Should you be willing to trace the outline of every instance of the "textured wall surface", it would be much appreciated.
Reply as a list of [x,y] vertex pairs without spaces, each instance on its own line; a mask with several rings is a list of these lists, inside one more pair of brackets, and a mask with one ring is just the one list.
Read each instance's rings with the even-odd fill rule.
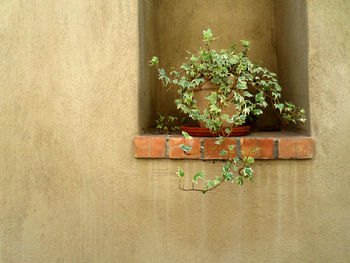
[[138,4],[136,0],[102,1],[26,1],[14,0],[0,2],[0,197],[0,262],[75,262],[311,262],[346,262],[350,257],[348,246],[350,242],[350,166],[348,154],[350,143],[350,64],[350,2],[338,0],[307,0],[309,41],[309,74],[311,129],[316,142],[315,158],[308,161],[257,161],[255,182],[240,188],[227,185],[205,195],[179,192],[174,171],[180,164],[188,174],[201,169],[213,174],[220,163],[195,161],[145,160],[134,160],[132,140],[139,130],[138,109],[139,96],[138,85]]

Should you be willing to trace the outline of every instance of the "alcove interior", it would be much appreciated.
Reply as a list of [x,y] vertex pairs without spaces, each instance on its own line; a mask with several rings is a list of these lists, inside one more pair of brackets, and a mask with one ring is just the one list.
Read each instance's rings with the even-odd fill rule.
[[[259,62],[270,70],[277,73],[280,83],[283,88],[282,99],[289,100],[303,107],[307,113],[307,122],[299,126],[297,131],[305,135],[310,135],[308,77],[308,43],[306,2],[299,0],[248,0],[244,1],[236,0],[178,0],[174,1],[154,0],[139,0],[139,88],[139,125],[141,132],[153,127],[158,114],[178,116],[174,100],[177,95],[176,91],[164,88],[158,80],[156,69],[148,66],[148,60],[154,56],[159,57],[161,66],[169,71],[172,66],[179,67],[187,55],[186,50],[195,52],[203,45],[202,36],[202,31],[210,28],[219,39],[213,43],[212,48],[218,49],[227,48],[241,40],[251,40],[251,49],[248,55],[253,62]],[[277,130],[281,128],[279,121],[272,111],[268,111],[257,121],[255,129],[259,131]]]

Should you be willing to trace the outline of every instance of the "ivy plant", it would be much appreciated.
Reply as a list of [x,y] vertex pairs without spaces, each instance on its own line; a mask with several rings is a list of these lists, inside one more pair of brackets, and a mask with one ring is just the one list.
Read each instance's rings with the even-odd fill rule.
[[[241,40],[240,48],[236,44],[226,49],[218,51],[210,48],[210,43],[216,40],[210,29],[203,32],[204,49],[201,47],[197,53],[188,52],[189,56],[179,69],[167,73],[163,68],[159,67],[159,58],[153,57],[150,61],[150,65],[157,67],[159,80],[166,86],[176,89],[180,97],[175,100],[176,108],[194,121],[202,121],[212,133],[230,134],[233,128],[245,124],[249,118],[255,118],[261,116],[265,108],[269,106],[275,110],[281,121],[286,124],[295,124],[306,121],[305,110],[291,101],[287,102],[281,100],[281,94],[282,88],[279,83],[276,74],[256,63],[252,63],[247,55],[250,48],[250,41]],[[192,188],[185,188],[179,184],[180,189],[186,191],[199,191],[203,193],[214,189],[225,181],[235,182],[239,185],[243,184],[246,179],[253,180],[253,158],[242,151],[241,157],[232,158],[223,164],[220,175],[213,180],[206,179],[203,172],[199,172],[193,176]],[[213,91],[207,97],[208,105],[202,112],[198,108],[197,102],[194,96],[194,89],[202,87],[207,81],[218,86],[217,91]],[[236,145],[229,145],[220,154],[225,156],[233,152]],[[235,107],[235,113],[231,115],[223,113],[223,109],[228,107]],[[179,147],[187,154],[192,150],[191,145],[184,144]],[[206,182],[204,188],[195,187],[199,180]],[[176,173],[182,179],[185,173],[180,167]],[[223,137],[217,137],[216,143],[220,145],[226,139]],[[191,136],[183,132],[185,139],[191,141]],[[229,123],[228,127],[223,125],[224,122]],[[157,127],[160,127],[158,119]]]

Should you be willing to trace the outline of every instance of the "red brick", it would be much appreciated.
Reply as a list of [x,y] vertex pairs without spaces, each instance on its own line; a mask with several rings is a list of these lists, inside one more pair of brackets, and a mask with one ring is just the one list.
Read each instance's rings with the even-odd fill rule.
[[[169,140],[169,158],[174,159],[200,159],[201,157],[201,151],[200,153],[201,147],[201,138],[184,139],[186,138],[184,137],[171,137]],[[179,146],[182,144],[188,145],[192,146],[192,150],[186,154]]]
[[233,153],[225,156],[220,156],[220,152],[223,150],[230,152],[228,146],[229,145],[236,145],[236,139],[234,138],[225,138],[224,142],[221,145],[215,144],[216,138],[204,138],[204,159],[228,159],[236,157],[236,146],[234,149]]
[[[240,139],[241,147],[241,153],[243,156],[242,152],[245,152],[246,156],[251,156],[255,158],[256,159],[274,159],[274,139],[272,138],[242,138]],[[256,148],[260,148],[260,150],[258,150],[251,152],[253,151],[250,150]]]
[[134,142],[134,154],[136,158],[148,158],[149,156],[149,149],[150,147],[149,138],[145,137],[135,137]]
[[297,139],[296,146],[296,158],[299,159],[310,159],[313,157],[314,147],[314,143],[312,138],[299,138],[301,139]]
[[296,139],[286,138],[282,138],[278,140],[278,157],[281,159],[292,159],[296,158]]
[[159,137],[161,138],[155,137],[151,137],[150,140],[150,157],[153,158],[165,158],[166,156],[166,149],[165,151],[166,145],[166,138],[164,137]]

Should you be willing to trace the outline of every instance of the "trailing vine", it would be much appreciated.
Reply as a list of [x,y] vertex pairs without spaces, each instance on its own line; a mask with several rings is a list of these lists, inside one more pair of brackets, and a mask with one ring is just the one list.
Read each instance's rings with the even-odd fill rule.
[[[230,134],[233,128],[245,124],[249,118],[261,116],[266,107],[271,106],[277,113],[283,123],[288,124],[295,124],[306,121],[305,110],[291,102],[285,102],[281,100],[281,93],[282,89],[278,82],[276,74],[257,64],[252,63],[247,55],[250,48],[250,41],[241,40],[241,48],[234,45],[227,49],[219,51],[210,48],[210,43],[216,39],[210,29],[203,31],[203,40],[206,48],[200,48],[196,54],[189,52],[189,56],[179,69],[167,73],[163,68],[158,67],[159,59],[154,56],[150,61],[150,65],[157,67],[159,80],[167,87],[175,88],[179,94],[179,98],[175,100],[178,109],[194,121],[202,121],[212,133]],[[213,180],[206,179],[203,172],[199,172],[193,176],[192,187],[186,188],[179,183],[179,188],[184,191],[198,191],[205,193],[214,189],[225,181],[235,182],[239,185],[243,184],[246,179],[253,180],[253,168],[254,158],[242,152],[242,157],[231,158],[223,164],[220,175]],[[207,82],[217,85],[218,89],[207,96],[208,105],[202,112],[198,108],[197,102],[194,96],[194,89],[200,89]],[[226,149],[222,150],[221,155],[226,156],[234,151],[235,145],[228,145]],[[179,146],[186,154],[192,150],[192,146],[183,144]],[[235,107],[235,113],[231,115],[225,113],[224,108]],[[199,179],[205,182],[205,188],[196,188]],[[216,144],[221,145],[224,141],[225,137],[217,137]],[[182,179],[185,173],[180,167],[176,173]],[[186,139],[190,141],[191,137],[186,132],[182,132]],[[158,120],[157,127],[162,127]],[[224,122],[230,124],[224,126]]]

